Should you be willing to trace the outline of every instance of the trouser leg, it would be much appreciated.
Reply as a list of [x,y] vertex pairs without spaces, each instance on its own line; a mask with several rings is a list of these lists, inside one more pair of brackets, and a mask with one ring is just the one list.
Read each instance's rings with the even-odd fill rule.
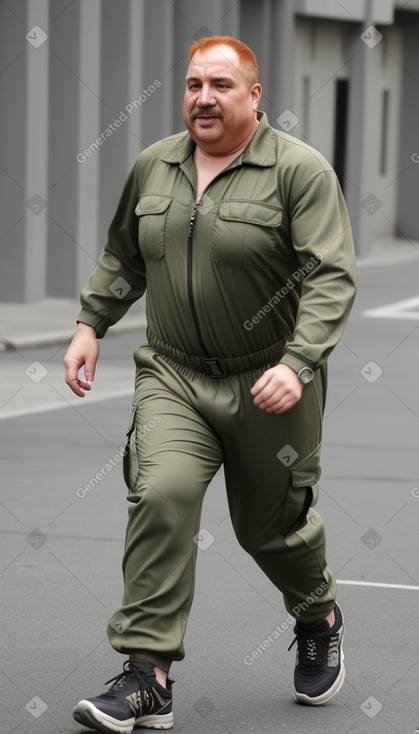
[[[137,351],[138,367],[131,432],[128,473],[130,507],[123,564],[124,592],[122,603],[111,619],[108,629],[110,643],[117,650],[135,659],[147,660],[167,670],[173,660],[180,660],[184,657],[183,638],[193,596],[196,554],[197,548],[194,537],[198,531],[203,498],[206,488],[222,461],[222,450],[218,439],[194,406],[196,397],[193,380],[186,380],[163,362],[153,359],[154,350],[144,347]],[[208,391],[200,392],[200,402],[212,402],[214,385],[207,379]]]
[[283,594],[286,609],[303,622],[310,624],[326,617],[334,607],[336,591],[335,579],[327,566],[325,552],[325,533],[321,516],[312,508],[317,500],[320,472],[320,453],[324,376],[317,372],[314,381],[304,387],[302,398],[291,410],[279,415],[267,413],[254,406],[249,392],[254,376],[240,375],[226,382],[220,389],[215,406],[216,426],[223,440],[226,483],[232,523],[239,541]]

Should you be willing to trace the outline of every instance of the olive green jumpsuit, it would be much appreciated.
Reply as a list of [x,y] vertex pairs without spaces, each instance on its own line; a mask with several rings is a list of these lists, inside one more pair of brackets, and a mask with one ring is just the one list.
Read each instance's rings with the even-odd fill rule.
[[[258,111],[259,128],[245,150],[211,182],[198,203],[195,199],[194,143],[186,132],[155,143],[140,154],[129,176],[100,259],[81,294],[82,310],[77,319],[94,327],[99,338],[146,292],[147,343],[135,349],[136,379],[124,467],[130,505],[123,565],[125,587],[122,602],[110,621],[108,632],[112,647],[134,659],[147,660],[168,670],[172,661],[184,658],[183,639],[193,596],[196,553],[202,503],[208,483],[223,464],[230,515],[239,542],[282,593],[287,611],[309,625],[325,617],[334,607],[337,586],[325,559],[325,534],[322,519],[313,508],[318,496],[322,421],[326,392],[326,360],[341,336],[355,296],[355,257],[347,209],[334,171],[320,153],[300,141],[270,127],[265,114]],[[304,387],[300,402],[283,414],[268,413],[254,406],[250,388],[266,369],[281,362],[298,372],[304,365],[314,369],[314,379]]]

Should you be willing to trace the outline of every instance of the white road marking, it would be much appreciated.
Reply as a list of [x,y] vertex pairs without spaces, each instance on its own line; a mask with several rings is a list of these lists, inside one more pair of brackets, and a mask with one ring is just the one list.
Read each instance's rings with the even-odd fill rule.
[[378,582],[359,581],[353,580],[345,580],[337,579],[337,584],[342,584],[360,586],[374,587],[395,589],[404,590],[412,590],[419,591],[419,586]]
[[81,407],[84,405],[98,402],[111,400],[120,397],[125,397],[133,394],[133,388],[109,391],[105,394],[89,394],[85,398],[73,397],[69,397],[67,401],[59,400],[50,403],[44,406],[38,405],[26,408],[9,409],[5,408],[0,411],[0,420],[2,420],[27,415],[49,412],[74,406]]
[[49,412],[63,408],[74,407],[80,408],[85,405],[133,395],[134,389],[135,367],[120,367],[103,364],[99,367],[95,381],[90,392],[83,398],[74,395],[64,381],[62,365],[29,361],[17,366],[13,363],[4,369],[0,383],[0,421],[15,417]]
[[368,309],[362,312],[362,316],[373,318],[389,318],[398,319],[419,320],[419,296],[395,302],[371,309]]

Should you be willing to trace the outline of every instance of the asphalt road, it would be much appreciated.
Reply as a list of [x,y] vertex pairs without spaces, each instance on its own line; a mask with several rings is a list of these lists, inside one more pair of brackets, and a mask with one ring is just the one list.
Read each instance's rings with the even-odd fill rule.
[[[326,522],[329,564],[339,579],[339,597],[346,619],[345,654],[347,681],[340,694],[325,707],[311,708],[297,705],[291,696],[295,649],[286,651],[294,636],[290,628],[271,644],[267,638],[287,617],[280,595],[235,541],[228,514],[221,471],[208,489],[201,525],[215,538],[208,548],[199,551],[196,593],[186,639],[186,660],[173,666],[175,731],[184,734],[294,733],[363,734],[370,732],[409,734],[418,729],[419,648],[417,627],[419,592],[418,542],[419,488],[418,453],[419,422],[418,359],[419,315],[408,318],[370,318],[363,311],[418,295],[419,261],[360,268],[358,298],[343,339],[330,360],[330,385],[324,427],[323,474],[318,508]],[[130,333],[103,340],[94,396],[73,400],[63,381],[61,364],[65,346],[1,354],[0,421],[2,462],[0,511],[1,687],[1,734],[75,734],[85,730],[72,720],[72,708],[80,698],[101,692],[104,682],[121,671],[122,657],[108,646],[105,624],[120,600],[122,585],[120,568],[127,508],[119,461],[88,491],[81,491],[121,449],[128,420],[134,372],[132,351],[145,335]]]

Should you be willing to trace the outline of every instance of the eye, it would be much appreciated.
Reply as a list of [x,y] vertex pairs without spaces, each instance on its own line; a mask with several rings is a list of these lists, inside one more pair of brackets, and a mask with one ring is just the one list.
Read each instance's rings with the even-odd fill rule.
[[195,91],[200,88],[200,85],[197,83],[190,83],[188,86],[188,90],[193,91]]

